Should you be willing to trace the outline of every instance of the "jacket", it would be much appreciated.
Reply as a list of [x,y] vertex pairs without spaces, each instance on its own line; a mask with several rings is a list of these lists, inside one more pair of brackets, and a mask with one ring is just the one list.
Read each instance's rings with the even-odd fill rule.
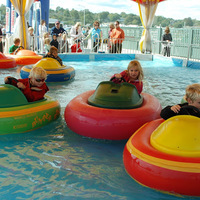
[[113,29],[110,35],[111,40],[113,44],[119,43],[120,44],[124,41],[125,37],[125,34],[123,30],[119,27],[114,29]]

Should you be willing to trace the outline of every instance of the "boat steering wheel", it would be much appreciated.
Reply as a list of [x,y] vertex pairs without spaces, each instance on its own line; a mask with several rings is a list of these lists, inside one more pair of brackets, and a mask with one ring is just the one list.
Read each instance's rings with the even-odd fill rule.
[[[121,79],[120,83],[121,82],[124,81],[122,82],[127,82],[122,76],[119,80]],[[118,78],[115,77],[112,77],[110,80],[111,81]]]

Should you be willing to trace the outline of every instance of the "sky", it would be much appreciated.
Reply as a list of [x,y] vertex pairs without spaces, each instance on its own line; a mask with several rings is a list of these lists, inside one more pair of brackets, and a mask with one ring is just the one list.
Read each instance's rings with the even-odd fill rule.
[[[59,6],[65,9],[67,8],[70,10],[74,8],[76,10],[81,10],[88,9],[92,12],[98,13],[100,12],[107,11],[111,13],[119,13],[124,12],[128,14],[131,13],[138,15],[139,15],[138,7],[137,3],[134,2],[130,0],[99,0],[101,1],[95,0],[50,0],[50,9],[54,9],[58,6]],[[190,17],[194,19],[200,20],[200,12],[199,14],[200,6],[200,0],[165,0],[167,1],[160,2],[157,9],[156,14],[156,16],[163,16],[167,18],[180,19],[182,19]],[[6,4],[6,0],[1,0],[1,3]]]

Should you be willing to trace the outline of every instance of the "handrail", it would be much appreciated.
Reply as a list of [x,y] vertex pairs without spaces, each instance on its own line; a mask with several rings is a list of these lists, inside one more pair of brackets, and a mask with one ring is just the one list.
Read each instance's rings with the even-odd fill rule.
[[[189,45],[181,43],[173,42],[168,43],[169,44],[171,48],[171,56],[180,57],[187,59],[187,61],[191,59],[192,60],[200,60],[199,57],[199,53],[200,45],[196,44],[191,44]],[[98,42],[93,48],[93,42],[95,37],[86,37],[81,39],[81,46],[75,51],[79,52],[78,51],[80,47],[82,49],[82,53],[87,53],[94,52],[94,49],[97,48],[97,52],[102,53],[102,52],[109,53],[109,49],[111,45],[111,40],[107,37],[102,37],[101,39],[97,33],[97,41],[101,40],[101,44],[102,45],[98,46]],[[122,53],[140,53],[139,46],[139,41],[137,37],[131,36],[126,36],[123,42],[122,47]],[[70,53],[70,43],[71,39],[69,35],[68,35],[65,42],[62,38],[60,38],[59,43],[59,53]],[[156,40],[152,40],[152,53],[155,54],[160,54],[162,53],[162,49],[163,41]],[[3,37],[4,53],[8,53],[9,46],[10,47],[13,43],[13,35],[8,35]],[[42,39],[38,36],[34,36],[35,38],[35,47],[34,51],[37,53],[45,53],[40,51],[41,48],[39,40]],[[67,42],[68,44],[68,48],[66,48]],[[91,44],[88,43],[91,41]],[[106,41],[108,42],[104,42],[104,40]]]

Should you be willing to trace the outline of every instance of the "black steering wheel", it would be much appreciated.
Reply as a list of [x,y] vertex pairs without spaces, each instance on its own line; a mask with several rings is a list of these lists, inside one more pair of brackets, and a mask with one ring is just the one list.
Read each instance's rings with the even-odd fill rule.
[[15,50],[14,55],[15,55],[21,50],[25,48],[22,46],[20,46]]
[[12,77],[8,77],[7,80],[8,78],[8,82],[5,84],[9,84],[14,86],[17,87],[17,83],[19,82],[16,78]]
[[[122,77],[118,80],[122,80],[119,82],[123,82],[121,81],[126,82],[126,80]],[[114,77],[116,76],[113,77],[109,80],[111,81],[118,78]]]

